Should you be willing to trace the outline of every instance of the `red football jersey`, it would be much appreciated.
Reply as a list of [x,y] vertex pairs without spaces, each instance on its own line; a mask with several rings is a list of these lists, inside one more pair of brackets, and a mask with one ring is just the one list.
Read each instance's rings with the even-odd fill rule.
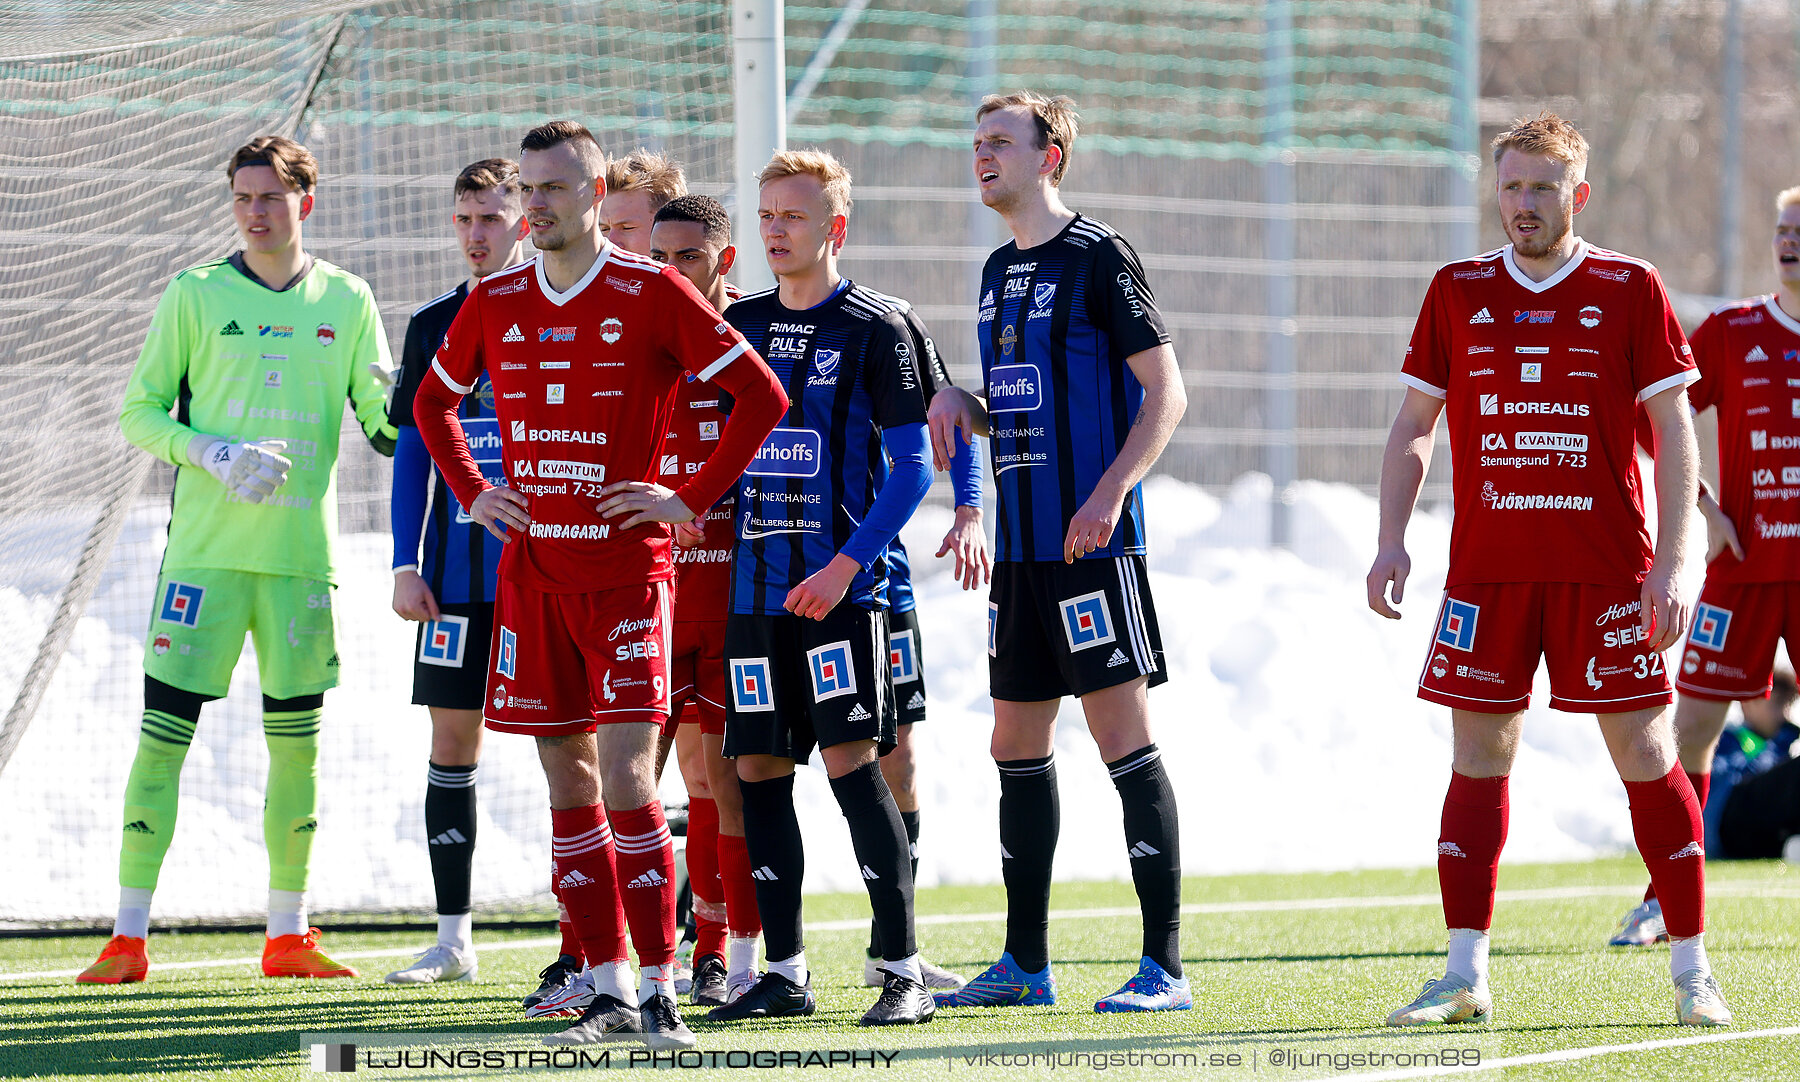
[[1516,266],[1511,246],[1442,267],[1429,287],[1403,367],[1402,382],[1445,401],[1453,470],[1455,512],[1447,585],[1486,582],[1568,582],[1623,586],[1641,581],[1653,560],[1634,449],[1634,423],[1640,401],[1699,378],[1659,276],[1650,264],[1578,242],[1571,262],[1544,282],[1534,282]]
[[1717,407],[1722,509],[1735,525],[1746,558],[1740,563],[1728,548],[1709,566],[1709,579],[1728,582],[1771,582],[1800,580],[1800,321],[1784,312],[1772,295],[1728,304],[1716,309],[1696,331],[1692,343],[1701,378],[1689,393],[1694,410]]
[[[597,512],[601,489],[617,480],[659,480],[659,456],[684,370],[709,379],[749,349],[743,338],[708,306],[688,281],[672,269],[606,244],[588,274],[564,293],[555,291],[544,278],[541,257],[485,278],[468,296],[434,361],[433,372],[451,391],[466,394],[484,368],[492,380],[509,484],[528,497],[532,524],[507,543],[498,572],[508,581],[555,593],[585,592],[670,579],[672,572],[670,530],[659,522],[626,530]],[[478,475],[459,469],[444,472],[465,507],[482,491]],[[436,419],[421,410],[417,419],[429,445],[434,445]]]
[[[734,490],[709,509],[695,509],[704,517],[705,539],[701,545],[675,549],[677,585],[674,612],[675,622],[723,621],[728,613],[730,586],[730,563],[735,545]],[[686,478],[698,472],[717,445],[726,419],[720,408],[718,388],[709,382],[691,377],[685,380],[678,392],[661,459],[662,484],[676,488]]]

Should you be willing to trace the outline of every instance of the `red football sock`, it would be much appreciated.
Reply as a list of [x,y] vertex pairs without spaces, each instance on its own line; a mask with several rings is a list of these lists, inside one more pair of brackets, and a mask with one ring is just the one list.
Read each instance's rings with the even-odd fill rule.
[[[1684,770],[1695,792],[1696,800],[1702,811],[1702,818],[1710,789],[1710,772],[1704,773],[1696,773]],[[1649,901],[1657,898],[1654,880],[1647,886],[1644,896],[1644,901]]]
[[1670,937],[1678,940],[1700,934],[1704,929],[1704,863],[1702,814],[1693,783],[1677,764],[1661,779],[1645,782],[1625,782],[1634,836],[1661,904],[1665,926]]
[[690,798],[686,852],[688,874],[692,892],[697,934],[694,955],[696,959],[711,955],[724,956],[727,933],[726,910],[719,873],[718,846],[718,815],[716,803],[711,798]]
[[615,850],[621,898],[641,967],[666,966],[674,961],[676,944],[674,848],[660,801],[654,801],[640,808],[610,812],[616,828]]
[[600,805],[569,809],[552,809],[553,833],[552,851],[556,866],[561,900],[566,909],[586,961],[592,965],[627,958],[623,923],[619,918],[618,890],[614,866],[612,835]]
[[726,901],[729,928],[732,936],[743,938],[760,936],[762,929],[750,860],[744,836],[720,833],[718,837],[719,868],[722,888]]
[[1487,930],[1491,927],[1499,859],[1507,835],[1509,813],[1507,777],[1474,778],[1453,771],[1443,810],[1438,851],[1438,868],[1446,927]]

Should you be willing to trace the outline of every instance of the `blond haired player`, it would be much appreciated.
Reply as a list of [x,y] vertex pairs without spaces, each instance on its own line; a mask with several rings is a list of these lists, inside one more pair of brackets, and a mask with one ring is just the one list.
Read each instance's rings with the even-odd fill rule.
[[[1417,694],[1452,709],[1453,761],[1438,845],[1438,870],[1450,943],[1446,972],[1387,1018],[1390,1026],[1486,1021],[1493,1007],[1487,960],[1497,872],[1508,820],[1508,782],[1539,657],[1550,672],[1552,710],[1594,714],[1628,795],[1634,835],[1668,914],[1678,1021],[1718,1026],[1731,1020],[1703,948],[1704,867],[1699,804],[1679,764],[1666,708],[1673,698],[1662,655],[1685,632],[1690,612],[1675,590],[1696,477],[1694,441],[1684,389],[1698,377],[1659,276],[1648,263],[1590,246],[1571,230],[1588,197],[1586,141],[1571,123],[1548,113],[1516,123],[1493,140],[1500,220],[1511,243],[1499,250],[1446,265],[1429,287],[1401,373],[1407,390],[1383,458],[1378,553],[1366,581],[1370,607],[1393,619],[1409,573],[1404,531],[1425,475],[1436,419],[1448,410],[1456,511],[1445,592]],[[1646,529],[1633,433],[1640,404],[1654,427],[1659,526],[1654,552]]]
[[284,137],[264,135],[235,150],[226,169],[242,250],[178,273],[164,292],[125,394],[119,422],[129,441],[178,467],[168,539],[144,655],[145,703],[139,744],[126,788],[120,867],[121,897],[113,938],[80,982],[125,983],[144,979],[150,903],[175,826],[180,772],[204,703],[226,696],[247,632],[255,639],[269,759],[263,830],[270,857],[268,923],[261,970],[268,976],[336,977],[357,975],[324,955],[307,920],[304,894],[317,822],[317,757],[324,691],[339,683],[332,608],[336,457],[344,402],[348,399],[364,433],[382,454],[392,454],[396,431],[386,423],[382,389],[369,366],[389,367],[388,347],[374,298],[364,281],[305,252],[301,225],[313,209],[319,166],[307,149]]

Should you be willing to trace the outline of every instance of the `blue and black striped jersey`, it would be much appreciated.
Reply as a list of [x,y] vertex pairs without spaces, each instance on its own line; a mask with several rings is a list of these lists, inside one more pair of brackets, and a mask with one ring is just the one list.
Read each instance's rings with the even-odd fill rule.
[[[847,281],[830,299],[811,309],[797,312],[782,305],[774,289],[733,302],[724,316],[766,361],[789,395],[791,407],[740,481],[737,501],[738,539],[732,570],[732,612],[747,614],[780,614],[788,592],[832,561],[861,526],[891,470],[881,431],[892,427],[923,425],[927,404],[913,336],[893,302]],[[852,581],[843,601],[866,608],[887,607],[888,585],[884,538]]]
[[[440,603],[493,602],[497,567],[504,546],[462,508],[428,455],[413,420],[413,399],[468,292],[467,282],[415,310],[406,332],[400,374],[388,418],[401,430],[395,458],[392,525],[395,544],[394,567],[415,565]],[[473,392],[463,398],[459,418],[473,458],[490,484],[505,484],[501,434],[495,414],[493,385],[483,372]]]
[[[1125,362],[1131,355],[1170,341],[1135,250],[1106,224],[1078,214],[1053,240],[1021,252],[1012,241],[990,254],[983,272],[977,329],[987,404],[992,426],[992,458],[997,488],[996,559],[1002,561],[1061,561],[1068,525],[1118,455],[1143,399],[1143,389]],[[1086,555],[1095,559],[1145,553],[1145,534],[1141,491],[1133,487],[1109,545]]]

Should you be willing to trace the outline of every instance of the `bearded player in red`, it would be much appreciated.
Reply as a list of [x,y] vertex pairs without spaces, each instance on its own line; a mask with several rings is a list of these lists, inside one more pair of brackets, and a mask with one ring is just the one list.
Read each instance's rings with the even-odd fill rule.
[[[1699,377],[1658,275],[1649,264],[1590,246],[1571,232],[1572,218],[1587,204],[1587,142],[1571,124],[1548,112],[1516,123],[1494,140],[1499,210],[1509,246],[1441,268],[1426,296],[1400,377],[1408,389],[1383,456],[1379,550],[1367,580],[1369,605],[1393,619],[1410,569],[1403,534],[1427,470],[1436,418],[1447,409],[1456,505],[1446,591],[1420,683],[1419,697],[1452,707],[1453,769],[1438,841],[1439,880],[1450,939],[1446,973],[1386,1020],[1395,1026],[1487,1021],[1492,1010],[1487,961],[1498,862],[1507,827],[1507,785],[1539,656],[1548,663],[1552,710],[1594,714],[1628,795],[1634,835],[1663,905],[1670,934],[1678,1020],[1687,1025],[1725,1025],[1731,1018],[1703,947],[1704,864],[1699,803],[1678,760],[1667,708],[1673,697],[1662,651],[1681,640],[1690,614],[1675,588],[1697,479],[1695,445],[1684,388]],[[1654,553],[1646,530],[1633,427],[1641,403],[1654,429],[1659,530]]]
[[[1800,186],[1779,193],[1772,241],[1778,291],[1720,306],[1697,329],[1691,343],[1702,378],[1689,392],[1694,411],[1717,410],[1720,493],[1716,499],[1703,489],[1699,503],[1708,525],[1708,570],[1691,632],[1679,664],[1675,730],[1681,761],[1704,809],[1709,803],[1714,755],[1731,702],[1769,697],[1777,643],[1785,637],[1791,663],[1800,642],[1800,249]],[[1642,903],[1624,916],[1611,946],[1646,946],[1669,937],[1654,882]],[[1707,822],[1715,839],[1732,782],[1712,794]],[[1718,857],[1751,857],[1775,854],[1719,852]]]
[[[589,963],[595,996],[575,1025],[545,1042],[574,1045],[639,1034],[657,1049],[695,1046],[674,1005],[674,859],[656,788],[656,736],[668,719],[672,557],[669,524],[690,521],[735,482],[786,408],[786,396],[761,360],[676,271],[615,248],[599,232],[606,160],[592,134],[576,122],[556,121],[531,130],[521,142],[520,184],[538,258],[488,277],[467,297],[414,404],[419,430],[451,489],[474,518],[507,541],[499,572],[486,716],[489,729],[535,735],[549,785],[558,886]],[[739,404],[706,465],[674,491],[654,483],[678,388],[688,371],[732,393]],[[494,384],[509,486],[488,486],[474,465],[455,420],[456,406],[485,368]],[[618,913],[621,900],[641,965],[641,983],[633,992]]]

